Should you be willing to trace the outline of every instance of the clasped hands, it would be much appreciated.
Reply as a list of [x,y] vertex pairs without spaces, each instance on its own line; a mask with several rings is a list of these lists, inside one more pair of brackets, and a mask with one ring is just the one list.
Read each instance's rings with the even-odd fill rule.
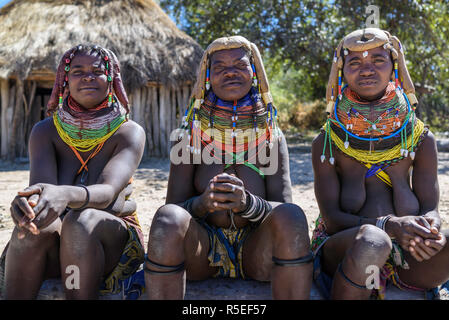
[[440,218],[437,213],[433,213],[420,216],[415,216],[393,217],[388,221],[385,228],[388,234],[393,237],[403,249],[407,251],[419,262],[430,259],[443,249],[447,241],[445,236],[439,232],[441,224]]
[[41,230],[49,226],[65,209],[67,207],[68,201],[63,189],[59,186],[49,184],[37,183],[39,184],[32,185],[19,192],[12,202],[10,209],[12,219],[19,229],[18,234],[18,238],[20,239],[24,238],[27,231],[35,235],[39,234]]
[[206,190],[200,195],[201,205],[205,211],[210,213],[212,212],[225,210],[228,211],[230,210],[235,213],[241,212],[245,210],[247,205],[247,197],[243,181],[235,176],[224,173],[217,175],[209,181]]

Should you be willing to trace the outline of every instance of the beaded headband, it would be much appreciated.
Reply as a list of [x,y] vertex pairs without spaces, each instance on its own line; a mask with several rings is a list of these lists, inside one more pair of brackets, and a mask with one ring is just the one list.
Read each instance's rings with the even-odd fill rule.
[[203,55],[198,73],[197,80],[190,98],[195,100],[195,107],[199,108],[201,102],[204,98],[205,94],[210,88],[209,73],[210,58],[214,52],[222,50],[227,50],[241,48],[245,49],[247,51],[251,52],[253,62],[252,66],[253,72],[253,83],[255,86],[260,85],[260,92],[265,105],[272,104],[273,102],[270,92],[267,78],[260,53],[256,45],[245,38],[241,36],[233,36],[229,37],[224,37],[216,39],[208,46]]
[[91,54],[92,52],[97,52],[101,58],[105,66],[105,71],[109,84],[108,103],[112,104],[112,95],[115,94],[117,98],[125,109],[127,113],[129,113],[128,98],[121,79],[119,62],[115,54],[110,50],[101,47],[97,45],[92,46],[81,44],[70,49],[64,53],[58,66],[56,74],[56,77],[51,96],[47,105],[47,114],[49,115],[53,113],[57,108],[62,106],[63,100],[69,95],[68,82],[68,73],[70,70],[70,63],[77,54],[84,53]]
[[326,111],[330,114],[333,109],[337,96],[341,97],[342,81],[342,71],[344,63],[344,56],[348,54],[348,51],[363,51],[366,57],[367,50],[383,46],[385,50],[390,50],[394,64],[394,71],[392,74],[392,80],[395,81],[396,88],[401,88],[406,94],[411,105],[416,105],[418,102],[415,95],[415,89],[407,68],[402,44],[397,37],[391,36],[389,32],[374,28],[367,28],[354,31],[343,38],[334,52],[333,62],[326,92],[327,107]]
[[[194,146],[190,147],[193,153],[200,153],[199,142],[201,140],[200,127],[199,111],[203,103],[206,95],[210,89],[210,71],[209,69],[211,56],[214,52],[241,48],[250,54],[253,80],[253,86],[261,97],[266,108],[266,113],[267,145],[271,148],[273,144],[273,139],[279,137],[279,129],[276,124],[277,114],[277,110],[273,105],[273,100],[270,92],[267,78],[260,53],[256,45],[245,38],[241,36],[233,36],[219,38],[215,40],[208,46],[203,55],[198,72],[197,79],[190,97],[188,106],[182,120],[181,129],[187,130],[192,137]],[[233,125],[233,129],[235,129],[238,117],[236,113],[236,107],[234,103],[234,112],[232,117]],[[235,133],[233,132],[233,136],[235,139]],[[182,131],[180,137],[184,134]]]

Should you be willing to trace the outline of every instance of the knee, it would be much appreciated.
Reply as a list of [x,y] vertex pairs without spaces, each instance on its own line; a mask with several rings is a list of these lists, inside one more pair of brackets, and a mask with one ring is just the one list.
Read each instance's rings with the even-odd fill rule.
[[14,228],[11,238],[9,242],[9,248],[13,250],[18,250],[18,252],[29,250],[38,250],[45,249],[53,245],[55,241],[59,241],[59,233],[57,228],[51,226],[41,231],[38,235],[35,235],[30,232],[26,232],[25,237],[21,239],[18,238],[19,227]]
[[69,211],[64,218],[62,225],[61,232],[61,237],[70,237],[81,233],[85,233],[88,230],[89,222],[92,223],[95,217],[94,209],[86,209],[80,212],[76,211]]
[[384,231],[373,225],[362,225],[356,236],[354,243],[350,251],[351,252],[350,257],[356,264],[365,266],[370,265],[376,265],[383,264],[387,259],[392,249],[392,243],[390,238]]
[[274,239],[285,244],[289,243],[300,247],[309,246],[308,223],[305,214],[299,206],[290,203],[286,203],[278,206],[273,210],[270,216],[270,225]]
[[161,244],[167,241],[176,241],[183,240],[188,228],[189,222],[191,218],[190,214],[185,210],[181,207],[173,204],[168,204],[159,208],[155,214],[152,221],[149,237],[150,241],[156,241]]

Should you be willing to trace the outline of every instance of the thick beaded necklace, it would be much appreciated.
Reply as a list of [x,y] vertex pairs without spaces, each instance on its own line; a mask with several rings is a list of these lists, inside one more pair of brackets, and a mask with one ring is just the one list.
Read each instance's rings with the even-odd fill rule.
[[[60,137],[71,149],[81,163],[80,167],[77,174],[83,173],[81,180],[82,185],[86,183],[88,175],[87,163],[91,159],[100,151],[106,141],[119,129],[122,124],[128,120],[126,111],[115,98],[110,106],[108,97],[96,108],[89,110],[83,109],[70,95],[63,106],[53,113],[53,122]],[[95,148],[85,161],[78,152],[88,152]]]
[[253,87],[250,92],[240,100],[231,102],[221,100],[210,90],[204,101],[199,109],[192,108],[188,108],[181,129],[183,133],[187,132],[189,144],[188,147],[191,152],[196,153],[200,151],[201,145],[214,157],[221,160],[225,159],[231,159],[233,163],[254,160],[257,154],[267,146],[271,147],[268,137],[271,135],[278,136],[281,134],[277,125],[271,126],[277,116],[275,111],[273,115],[273,110],[266,110]]
[[326,145],[328,143],[330,155],[329,163],[334,164],[331,145],[332,141],[340,151],[362,163],[372,165],[378,169],[397,162],[409,156],[414,160],[416,147],[423,138],[423,132],[427,132],[422,122],[416,118],[414,110],[410,105],[406,95],[399,89],[395,89],[395,85],[391,81],[383,98],[373,103],[359,101],[358,96],[348,87],[343,88],[342,95],[337,99],[333,112],[323,127],[325,134],[325,141],[321,161],[324,161]]
[[126,111],[117,101],[108,108],[109,98],[93,110],[89,111],[81,111],[79,106],[69,95],[68,103],[53,113],[53,118],[55,126],[61,139],[67,144],[80,152],[87,152],[91,150],[96,146],[104,142],[112,136],[127,119]]

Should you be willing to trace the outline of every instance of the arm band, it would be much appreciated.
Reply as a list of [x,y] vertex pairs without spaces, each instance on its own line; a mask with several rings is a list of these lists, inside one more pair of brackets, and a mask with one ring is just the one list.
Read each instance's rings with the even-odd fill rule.
[[265,217],[271,212],[272,208],[271,204],[267,201],[258,196],[252,194],[245,190],[246,194],[248,198],[248,203],[247,208],[243,211],[235,214],[247,219],[252,222],[257,222],[262,221],[264,217]]
[[79,208],[73,208],[71,209],[77,210],[81,210],[85,209],[88,205],[90,200],[90,194],[88,189],[87,186],[86,186],[82,184],[79,184],[76,186],[84,188],[87,194],[86,197],[86,199],[83,205]]

